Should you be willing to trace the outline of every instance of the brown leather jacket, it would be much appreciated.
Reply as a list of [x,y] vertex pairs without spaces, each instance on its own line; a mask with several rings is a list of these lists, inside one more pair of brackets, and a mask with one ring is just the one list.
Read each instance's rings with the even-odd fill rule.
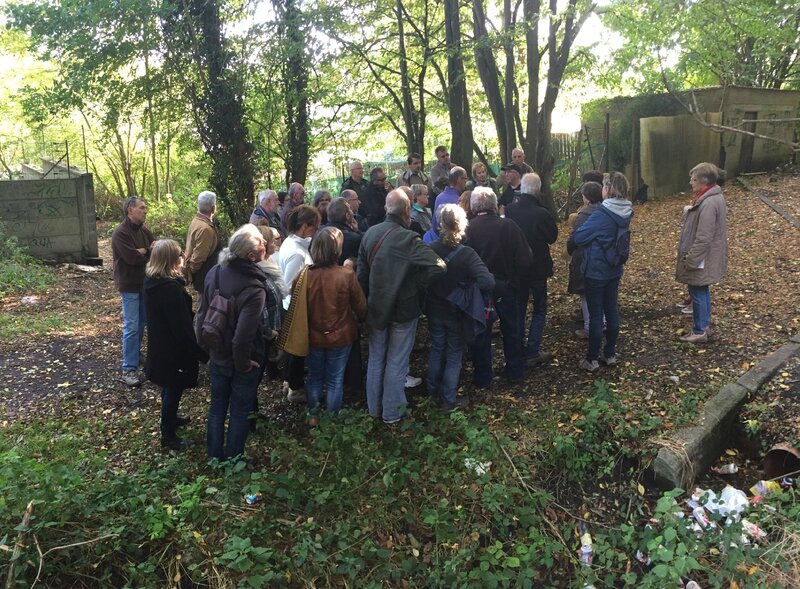
[[368,312],[366,299],[353,270],[336,265],[324,267],[311,266],[307,272],[308,288],[308,308],[309,344],[313,347],[328,348],[339,347],[352,344],[357,338],[358,334],[357,318],[362,321]]

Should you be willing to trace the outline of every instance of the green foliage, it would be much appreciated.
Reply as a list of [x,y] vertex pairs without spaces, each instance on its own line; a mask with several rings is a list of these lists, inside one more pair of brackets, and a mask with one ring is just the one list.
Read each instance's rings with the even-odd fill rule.
[[[423,406],[399,431],[388,431],[363,413],[345,410],[336,421],[326,417],[320,427],[299,440],[267,424],[256,433],[251,460],[205,465],[203,448],[176,457],[154,454],[148,430],[157,430],[156,415],[117,420],[70,422],[68,432],[59,420],[4,428],[0,450],[0,522],[6,547],[15,541],[24,507],[33,500],[33,520],[14,573],[19,584],[30,584],[40,564],[35,542],[44,550],[84,541],[80,546],[55,550],[45,556],[40,581],[45,586],[72,584],[112,587],[162,586],[179,574],[189,583],[247,587],[332,585],[340,582],[352,586],[499,587],[575,586],[586,581],[599,586],[672,587],[679,577],[696,579],[704,586],[720,586],[735,578],[741,587],[767,586],[792,563],[758,547],[740,546],[741,523],[696,534],[689,519],[677,517],[675,500],[682,491],[665,494],[650,515],[655,523],[648,526],[636,486],[630,486],[619,499],[633,502],[643,521],[626,521],[618,528],[592,527],[595,551],[593,568],[578,568],[572,518],[554,516],[552,495],[534,482],[555,463],[544,455],[553,453],[570,487],[599,477],[629,438],[621,417],[626,410],[605,383],[597,382],[588,398],[575,404],[580,413],[571,432],[553,436],[554,448],[523,445],[487,429],[487,412],[445,415]],[[792,494],[769,496],[781,517],[762,507],[748,517],[777,539],[782,529],[796,532],[800,506]],[[518,413],[507,417],[525,431],[541,431],[541,421]],[[111,451],[98,450],[98,440],[124,435]],[[638,549],[653,560],[652,566],[641,566],[632,559]],[[256,495],[260,500],[250,507],[243,496]]]
[[618,85],[620,79],[634,75],[636,87],[644,91],[663,90],[665,81],[674,89],[720,85],[733,85],[772,88],[797,88],[800,83],[800,53],[797,48],[800,41],[800,8],[794,5],[761,0],[751,0],[735,7],[709,0],[665,2],[658,0],[622,0],[613,4],[603,17],[605,25],[622,34],[627,42],[617,51],[611,67],[611,84]]

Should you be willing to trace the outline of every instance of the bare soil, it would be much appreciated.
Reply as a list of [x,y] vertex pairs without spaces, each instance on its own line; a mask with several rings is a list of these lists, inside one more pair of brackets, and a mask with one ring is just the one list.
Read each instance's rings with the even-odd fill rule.
[[[665,430],[674,426],[672,409],[700,390],[701,400],[735,378],[800,331],[798,296],[800,281],[800,231],[735,182],[725,188],[729,209],[730,268],[727,280],[712,289],[714,339],[706,345],[696,346],[678,340],[691,326],[691,316],[681,315],[676,305],[686,296],[686,287],[674,281],[676,246],[681,226],[681,209],[691,198],[686,193],[636,206],[632,230],[632,253],[620,289],[622,328],[618,349],[619,366],[590,375],[576,368],[587,343],[574,337],[578,299],[566,293],[567,263],[563,255],[568,231],[562,226],[558,241],[552,249],[557,271],[549,286],[549,309],[543,349],[554,355],[551,364],[532,370],[522,387],[511,387],[499,378],[491,391],[481,394],[465,384],[463,391],[474,403],[487,404],[498,418],[508,411],[566,410],[588,394],[588,386],[596,377],[609,381],[623,400],[632,407],[648,407],[652,414],[663,417]],[[88,274],[64,266],[56,267],[57,282],[33,304],[26,304],[23,293],[0,300],[0,313],[25,319],[40,314],[57,316],[63,325],[43,334],[32,333],[0,344],[1,398],[0,425],[56,417],[68,421],[83,418],[113,419],[125,413],[158,414],[158,389],[150,383],[132,390],[118,381],[121,355],[121,313],[118,292],[114,289],[108,238],[99,244],[105,265],[100,273]],[[772,409],[758,411],[759,433],[766,440],[796,439],[800,417],[800,369],[795,362],[749,405],[772,405]],[[752,188],[767,190],[772,200],[795,216],[800,216],[800,176],[787,175],[771,179],[766,176],[747,179]],[[292,431],[303,425],[303,409],[289,404],[280,394],[280,382],[264,382],[259,395],[262,410]],[[207,409],[208,383],[204,376],[199,388],[186,394],[182,408],[200,424]],[[420,331],[421,349],[412,354],[412,373],[424,377],[427,359],[424,326]],[[502,345],[498,337],[495,356],[497,371],[502,367]],[[470,383],[470,368],[465,369],[461,382]],[[201,424],[191,434],[203,440]],[[411,396],[423,394],[423,384]]]

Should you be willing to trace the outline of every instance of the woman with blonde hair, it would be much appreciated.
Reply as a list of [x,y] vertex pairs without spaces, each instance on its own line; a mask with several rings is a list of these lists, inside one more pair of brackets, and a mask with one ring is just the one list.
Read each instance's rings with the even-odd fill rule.
[[683,226],[678,246],[676,278],[679,282],[687,284],[692,303],[693,331],[680,339],[690,343],[706,343],[711,335],[710,326],[711,302],[710,285],[718,283],[727,274],[728,255],[726,216],[728,208],[720,185],[724,182],[726,173],[713,164],[704,162],[691,169],[689,182],[695,195],[689,206],[684,211]]
[[428,394],[438,402],[445,411],[467,407],[467,400],[456,396],[460,376],[463,352],[466,341],[464,323],[466,319],[462,311],[447,299],[459,284],[476,283],[484,295],[494,290],[495,279],[474,249],[461,243],[465,234],[467,223],[466,214],[460,206],[448,203],[439,210],[439,238],[429,246],[447,263],[447,272],[430,285],[425,302],[431,340],[427,380]]
[[309,342],[308,373],[306,384],[306,392],[309,411],[309,425],[315,426],[319,423],[320,407],[323,389],[326,394],[326,408],[328,412],[337,415],[342,405],[344,374],[351,348],[358,336],[358,321],[366,318],[367,306],[366,299],[352,269],[338,265],[343,243],[343,232],[336,227],[326,227],[319,230],[312,240],[310,251],[313,261],[307,273]]
[[[477,162],[472,166],[471,173],[472,179],[467,183],[466,188],[467,190],[471,191],[478,187],[487,187],[492,189],[497,195],[498,191],[498,184],[496,180],[489,175],[486,166],[481,162]],[[466,205],[469,205],[468,200]]]
[[178,416],[178,408],[184,389],[197,387],[198,363],[208,361],[208,355],[197,343],[193,329],[192,299],[186,291],[183,275],[184,255],[176,241],[169,239],[155,241],[152,247],[150,258],[145,269],[144,300],[148,321],[148,341],[145,371],[147,379],[161,387],[161,447],[179,451],[188,446],[187,442],[176,435],[177,427],[187,424],[190,418]]

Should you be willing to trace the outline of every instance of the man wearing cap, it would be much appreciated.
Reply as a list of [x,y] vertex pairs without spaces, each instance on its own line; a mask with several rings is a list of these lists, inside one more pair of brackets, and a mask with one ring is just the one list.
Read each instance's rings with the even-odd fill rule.
[[515,164],[508,164],[501,169],[505,172],[504,189],[498,203],[501,214],[504,210],[504,208],[516,200],[521,193],[520,185],[521,183],[522,169]]

